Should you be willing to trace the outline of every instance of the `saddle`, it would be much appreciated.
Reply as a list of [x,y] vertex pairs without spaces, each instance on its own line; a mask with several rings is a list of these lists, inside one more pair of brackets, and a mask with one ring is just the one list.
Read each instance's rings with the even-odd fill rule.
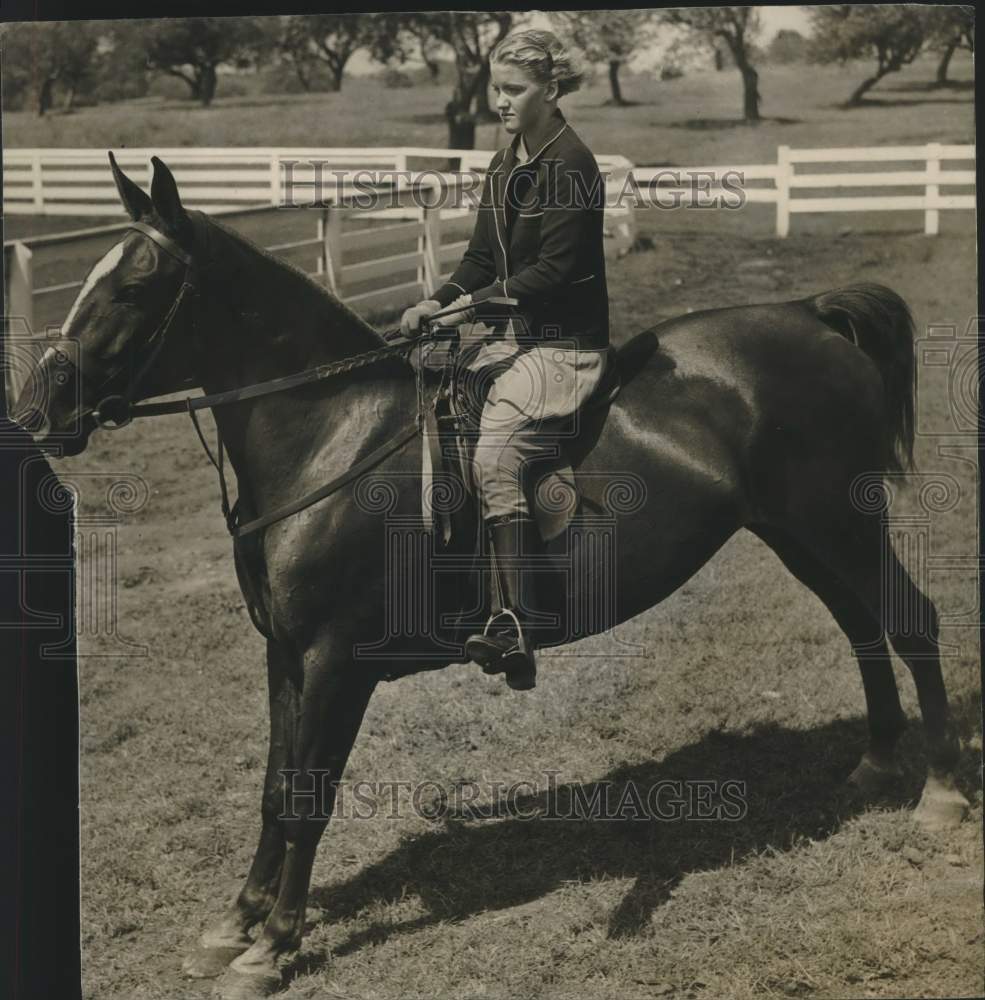
[[[420,360],[433,396],[424,401],[424,443],[422,465],[422,507],[426,523],[430,523],[438,550],[475,552],[481,521],[479,513],[480,498],[472,463],[479,432],[481,414],[494,379],[515,361],[515,353],[494,364],[476,368],[474,364],[483,346],[482,339],[462,347],[454,329]],[[599,440],[611,404],[620,392],[621,380],[616,348],[608,348],[603,374],[596,389],[577,412],[569,417],[541,422],[538,426],[556,442],[555,453],[528,470],[527,499],[545,543],[562,534],[578,508],[580,496],[574,471]]]

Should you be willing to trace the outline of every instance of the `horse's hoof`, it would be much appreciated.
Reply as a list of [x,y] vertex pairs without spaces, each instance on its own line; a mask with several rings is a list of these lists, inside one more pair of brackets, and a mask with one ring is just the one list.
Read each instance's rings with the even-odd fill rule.
[[282,976],[275,972],[244,973],[232,968],[227,968],[217,982],[212,995],[217,1000],[260,1000],[271,996],[281,989]]
[[927,829],[933,831],[943,831],[956,828],[962,821],[970,808],[970,804],[967,799],[954,785],[952,780],[929,776],[920,800],[913,814],[914,820]]
[[858,790],[863,796],[872,797],[883,794],[898,781],[902,778],[902,771],[896,764],[886,765],[875,760],[870,754],[866,753],[848,778],[848,784]]
[[222,975],[233,960],[245,952],[252,942],[248,942],[240,946],[214,947],[206,947],[199,945],[184,958],[182,965],[182,969],[185,975],[191,978],[214,978]]

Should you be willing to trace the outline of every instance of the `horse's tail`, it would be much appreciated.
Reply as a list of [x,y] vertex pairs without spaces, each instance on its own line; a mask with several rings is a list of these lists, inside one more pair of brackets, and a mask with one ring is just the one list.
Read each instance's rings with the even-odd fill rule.
[[914,421],[914,327],[911,312],[903,299],[889,288],[875,283],[861,283],[822,293],[807,300],[807,305],[821,321],[851,340],[873,360],[881,375],[885,392],[887,417],[886,468],[895,472],[913,467]]

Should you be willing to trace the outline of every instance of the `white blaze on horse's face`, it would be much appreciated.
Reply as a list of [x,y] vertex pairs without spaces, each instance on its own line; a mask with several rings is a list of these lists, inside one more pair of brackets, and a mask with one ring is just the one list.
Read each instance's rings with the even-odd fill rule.
[[62,336],[69,336],[72,324],[82,305],[94,291],[99,282],[109,276],[118,267],[122,260],[124,251],[124,244],[122,240],[110,249],[96,264],[89,273],[64,322],[61,329]]

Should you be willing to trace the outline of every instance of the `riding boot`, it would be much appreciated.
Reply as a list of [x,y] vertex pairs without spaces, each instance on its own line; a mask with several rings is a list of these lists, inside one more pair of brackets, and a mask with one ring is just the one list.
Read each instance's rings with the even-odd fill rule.
[[483,633],[470,636],[466,643],[466,652],[472,660],[480,664],[486,674],[505,672],[508,685],[515,690],[527,690],[535,687],[536,667],[530,633],[530,624],[538,606],[535,573],[531,571],[530,560],[543,553],[543,545],[536,522],[525,514],[494,519],[488,522],[494,569],[494,581],[498,579],[499,599],[490,603],[494,610]]

